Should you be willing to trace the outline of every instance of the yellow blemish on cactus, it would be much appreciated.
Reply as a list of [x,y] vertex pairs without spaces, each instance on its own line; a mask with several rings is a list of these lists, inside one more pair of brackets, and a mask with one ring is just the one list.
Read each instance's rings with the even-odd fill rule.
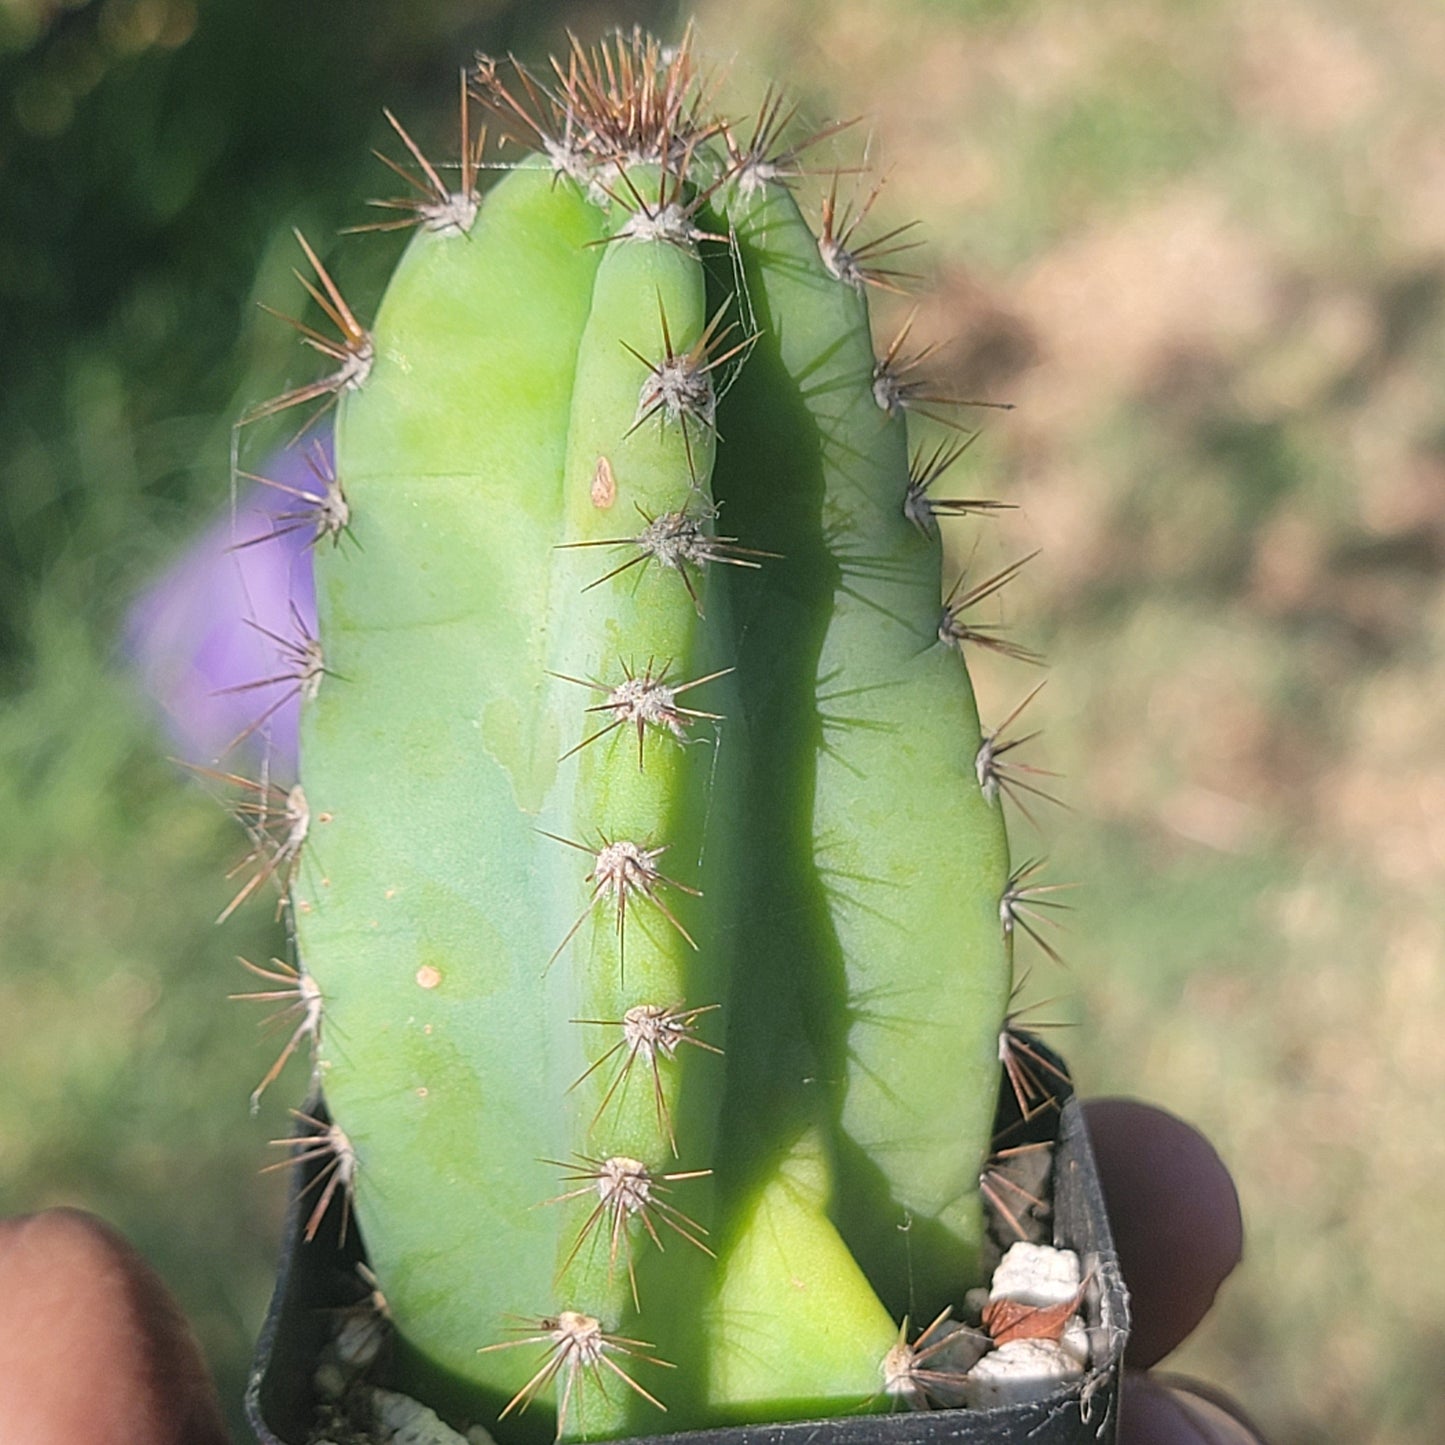
[[610,462],[606,456],[599,456],[591,482],[590,495],[593,506],[601,510],[608,510],[614,505],[617,495],[617,484]]

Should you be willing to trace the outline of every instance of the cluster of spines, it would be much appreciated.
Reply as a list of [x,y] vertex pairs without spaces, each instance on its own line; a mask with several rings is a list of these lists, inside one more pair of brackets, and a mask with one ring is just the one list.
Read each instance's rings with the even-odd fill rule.
[[[353,231],[419,227],[465,233],[477,217],[486,131],[469,129],[469,93],[502,121],[510,136],[544,152],[558,174],[631,215],[609,241],[690,247],[727,237],[703,229],[698,218],[722,186],[789,185],[804,175],[803,154],[851,121],[788,142],[794,114],[771,89],[749,133],[708,116],[707,89],[698,78],[689,35],[671,52],[636,31],[589,51],[577,42],[546,84],[520,64],[481,61],[462,89],[459,185],[453,190],[393,115],[385,115],[420,173],[381,157],[415,194],[377,203],[397,216]],[[720,309],[689,348],[676,350],[663,313],[664,355],[653,359],[627,346],[646,371],[628,433],[649,422],[681,428],[693,494],[676,510],[642,516],[633,535],[558,545],[628,549],[625,559],[586,585],[595,588],[641,565],[675,572],[699,616],[704,615],[700,579],[713,562],[754,569],[777,555],[719,534],[692,455],[697,429],[715,432],[716,372],[745,358],[753,336],[733,337]],[[630,1239],[639,1231],[661,1246],[658,1222],[707,1253],[706,1230],[663,1198],[669,1184],[706,1176],[707,1169],[667,1172],[621,1154],[552,1162],[574,1186],[544,1203],[592,1200],[568,1261],[595,1235],[605,1240],[611,1271],[621,1256],[637,1303]],[[660,1145],[678,1157],[678,1143],[661,1073],[683,1044],[718,1054],[696,1031],[699,1020],[720,1005],[671,1001],[634,1004],[621,1019],[573,1021],[620,1032],[574,1083],[574,1088],[615,1059],[589,1133],[640,1064],[650,1078]],[[559,1434],[580,1381],[614,1375],[651,1404],[662,1404],[628,1375],[617,1355],[661,1366],[650,1344],[607,1332],[595,1317],[565,1309],[530,1322],[521,1338],[482,1346],[543,1345],[544,1362],[502,1412],[519,1410],[557,1379]],[[669,664],[618,659],[620,679],[561,678],[601,696],[582,713],[607,719],[560,756],[562,762],[617,729],[635,730],[638,768],[644,768],[648,736],[685,743],[690,725],[721,715],[678,703],[678,696],[731,670],[674,683]],[[294,442],[342,395],[366,385],[374,345],[311,245],[296,233],[316,280],[295,274],[336,331],[334,336],[275,311],[335,368],[248,411],[242,425],[299,407],[310,411]],[[293,890],[312,819],[303,789],[216,772],[240,797],[234,808],[253,845],[233,872],[246,877],[220,919],[269,884],[279,892],[278,914],[295,903]],[[591,858],[587,906],[540,970],[550,969],[598,905],[614,908],[621,956],[630,903],[646,902],[693,947],[693,939],[662,890],[697,891],[663,874],[657,862],[668,845],[656,839],[599,838],[593,843],[548,835]],[[823,208],[819,260],[840,285],[898,290],[912,277],[880,263],[915,244],[902,226],[869,241],[857,239],[878,189],[856,206],[839,202],[836,169]],[[352,519],[343,485],[317,446],[306,456],[316,487],[302,488],[239,472],[292,499],[267,532],[236,544],[249,547],[305,528],[312,544],[340,544]],[[875,364],[872,397],[888,417],[910,411],[953,428],[962,402],[937,389],[923,370],[934,348],[908,353],[911,316]],[[976,432],[914,455],[900,498],[904,516],[925,535],[937,537],[940,519],[991,515],[1006,504],[987,499],[939,499],[930,491],[964,454]],[[944,598],[936,640],[950,646],[978,645],[1031,664],[1042,659],[965,613],[998,592],[1031,559],[1026,556],[976,584],[963,573]],[[277,1002],[296,1026],[253,1095],[253,1104],[305,1041],[315,1053],[324,1004],[305,968],[275,961],[271,970],[247,966],[277,987],[241,996]],[[357,1172],[356,1154],[340,1126],[297,1114],[307,1132],[278,1144],[294,1151],[289,1163],[321,1162],[308,1240],[337,1193],[345,1205]],[[1019,792],[1057,801],[1026,777],[1052,776],[1009,755],[1033,737],[1005,737],[1037,687],[983,743],[975,763],[979,785],[992,803],[1002,791],[1024,810]],[[298,618],[294,640],[268,633],[285,662],[284,671],[242,686],[287,689],[229,748],[238,747],[287,700],[312,701],[326,672],[320,648]],[[1000,926],[1009,945],[1021,928],[1056,962],[1060,953],[1039,930],[1063,885],[1037,882],[1042,861],[1016,867],[999,901]],[[911,1345],[903,1338],[886,1389],[907,1403],[938,1403],[947,1391],[928,1366],[950,1336],[936,1320]],[[1025,1118],[1051,1106],[1050,1064],[1031,1051],[1011,1019],[1000,1038],[1000,1058]],[[609,507],[616,488],[603,457],[593,484],[593,504]],[[1012,1219],[990,1164],[981,1183],[1001,1214]],[[639,165],[656,179],[655,200],[629,174]],[[725,152],[721,163],[707,145],[716,138]]]

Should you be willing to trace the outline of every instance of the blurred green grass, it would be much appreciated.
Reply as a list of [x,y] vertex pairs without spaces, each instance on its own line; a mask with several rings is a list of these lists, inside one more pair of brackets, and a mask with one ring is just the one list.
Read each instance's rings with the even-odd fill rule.
[[[1277,1441],[1425,1445],[1445,1437],[1433,1363],[1445,1334],[1445,1246],[1440,1245],[1445,923],[1445,162],[1433,113],[1445,73],[1438,9],[1424,0],[1379,9],[1360,0],[1108,0],[1088,8],[1030,0],[836,0],[829,5],[703,0],[702,43],[748,76],[786,74],[817,117],[864,111],[888,180],[876,224],[923,217],[937,275],[916,339],[943,341],[951,385],[1018,404],[986,425],[963,487],[1019,504],[981,546],[991,561],[1046,548],[1001,607],[1051,658],[1050,682],[1030,711],[1047,729],[1031,760],[1064,772],[1069,813],[1042,804],[1016,844],[1077,888],[1057,935],[1070,971],[1036,957],[1030,988],[1081,1019],[1064,1044],[1087,1090],[1146,1094],[1201,1124],[1237,1171],[1251,1236],[1246,1264],[1178,1363],[1236,1391]],[[308,373],[286,328],[256,321],[250,299],[292,305],[290,224],[329,237],[386,181],[368,155],[388,103],[426,140],[448,137],[449,76],[477,45],[533,51],[561,25],[550,6],[356,3],[343,34],[325,10],[277,0],[107,0],[55,14],[11,0],[0,12],[0,1136],[0,1209],[84,1203],[126,1228],[181,1292],[233,1403],[267,1292],[284,1181],[255,1172],[302,1082],[294,1067],[252,1121],[245,1099],[275,1052],[226,994],[249,986],[233,958],[283,951],[264,906],[214,930],[240,837],[212,798],[164,760],[169,747],[116,652],[117,623],[142,580],[224,503],[229,423],[241,407]],[[369,297],[393,250],[376,238],[334,253],[346,289]],[[1034,679],[984,658],[978,683],[988,717],[1005,715]],[[587,33],[662,8],[570,6]]]

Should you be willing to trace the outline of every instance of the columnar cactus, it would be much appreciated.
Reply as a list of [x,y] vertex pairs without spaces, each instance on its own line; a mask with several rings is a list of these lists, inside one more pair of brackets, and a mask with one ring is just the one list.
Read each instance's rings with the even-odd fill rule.
[[[336,464],[286,517],[315,520],[318,626],[304,697],[300,786],[251,800],[258,857],[291,905],[299,964],[294,1001],[334,1121],[299,1149],[331,1160],[322,1206],[352,1208],[398,1333],[400,1374],[420,1393],[511,1438],[639,1434],[733,1420],[774,1420],[922,1400],[943,1333],[915,1352],[908,1341],[974,1284],[982,1232],[979,1178],[990,1140],[1016,925],[1033,891],[1011,868],[999,796],[1006,746],[982,732],[963,655],[979,644],[1026,656],[975,610],[1010,576],[942,578],[940,529],[994,506],[937,495],[965,442],[908,453],[908,411],[945,405],[910,368],[902,336],[876,357],[867,292],[894,283],[895,234],[864,244],[833,180],[818,239],[794,199],[805,148],[775,92],[751,123],[716,119],[690,53],[633,34],[568,56],[545,80],[518,66],[481,62],[462,94],[463,159],[454,188],[400,127],[415,195],[391,206],[416,229],[368,332],[310,249],[311,292],[339,333],[300,328],[336,369],[261,409],[335,402]],[[467,95],[535,149],[479,196],[480,143],[468,132]]]

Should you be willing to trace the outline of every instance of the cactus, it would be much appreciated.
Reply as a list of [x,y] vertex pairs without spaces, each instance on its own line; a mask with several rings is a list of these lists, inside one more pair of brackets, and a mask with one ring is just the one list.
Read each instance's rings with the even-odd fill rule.
[[[570,53],[549,78],[486,60],[464,81],[455,189],[394,118],[413,192],[380,224],[416,226],[368,331],[304,241],[311,293],[337,334],[293,323],[335,368],[252,412],[335,405],[335,474],[316,462],[316,490],[292,492],[286,527],[315,524],[318,630],[293,646],[305,661],[299,786],[249,785],[254,872],[241,891],[279,883],[294,924],[298,969],[256,970],[292,999],[289,1052],[307,1040],[332,1122],[312,1121],[292,1152],[326,1163],[307,1234],[328,1208],[353,1210],[397,1331],[396,1373],[414,1393],[515,1440],[603,1436],[920,1403],[980,1258],[980,1173],[990,1145],[1016,933],[1049,898],[1032,865],[1011,869],[1000,792],[1036,791],[1004,757],[1017,742],[982,732],[963,656],[979,645],[1031,660],[977,611],[1015,572],[944,578],[940,533],[998,505],[938,495],[969,437],[908,454],[908,413],[951,417],[898,336],[876,356],[868,291],[899,286],[900,231],[859,243],[868,205],[841,204],[835,175],[814,235],[795,196],[809,143],[774,90],[750,123],[717,119],[691,52],[634,34]],[[483,197],[469,103],[529,144]]]

